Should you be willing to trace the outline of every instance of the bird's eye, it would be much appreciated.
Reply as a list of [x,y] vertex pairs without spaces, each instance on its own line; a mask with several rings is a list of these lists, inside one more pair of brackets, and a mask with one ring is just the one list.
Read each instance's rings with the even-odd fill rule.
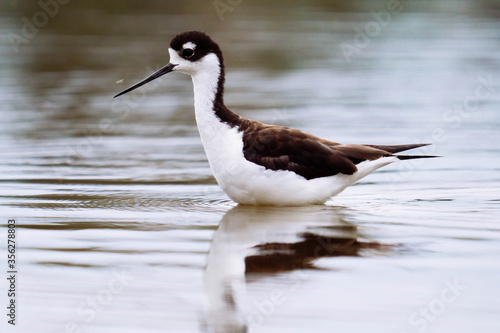
[[194,50],[189,48],[185,48],[184,50],[183,48],[182,54],[185,58],[189,58],[193,56],[194,54]]

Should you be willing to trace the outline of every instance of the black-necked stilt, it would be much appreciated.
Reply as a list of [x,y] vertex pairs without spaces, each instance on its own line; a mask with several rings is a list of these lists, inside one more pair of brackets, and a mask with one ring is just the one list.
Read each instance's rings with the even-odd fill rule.
[[376,145],[339,144],[312,135],[299,130],[280,126],[268,125],[239,116],[228,109],[224,104],[223,93],[225,78],[223,56],[220,47],[206,33],[195,31],[180,33],[171,41],[169,51],[170,63],[143,80],[121,92],[116,97],[131,91],[169,72],[176,71],[191,75],[194,86],[195,110],[196,121],[204,148],[212,171],[218,183],[231,199],[241,204],[262,205],[302,205],[323,203],[378,168],[399,160],[429,157],[434,156],[393,155],[399,152],[428,145],[422,144],[392,145],[388,146]]

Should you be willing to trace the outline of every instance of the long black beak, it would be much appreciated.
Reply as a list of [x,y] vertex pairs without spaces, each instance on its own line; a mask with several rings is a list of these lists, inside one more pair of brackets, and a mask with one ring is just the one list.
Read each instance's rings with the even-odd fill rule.
[[172,69],[177,65],[169,63],[143,80],[128,88],[114,96],[113,98],[115,98],[131,91],[143,85],[160,77],[174,70]]

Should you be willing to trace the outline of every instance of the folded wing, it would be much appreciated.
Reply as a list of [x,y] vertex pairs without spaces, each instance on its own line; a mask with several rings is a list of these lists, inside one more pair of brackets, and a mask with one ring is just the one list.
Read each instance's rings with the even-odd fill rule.
[[[295,172],[308,180],[323,177],[333,176],[339,173],[349,175],[354,174],[357,170],[356,164],[368,160],[375,160],[385,156],[392,156],[391,148],[387,151],[379,148],[383,147],[398,147],[394,146],[343,145],[325,140],[295,129],[277,126],[268,126],[262,124],[258,127],[249,128],[244,131],[244,143],[243,152],[246,159],[252,162],[272,170],[286,170]],[[392,148],[393,152],[399,149],[404,150],[402,146],[398,148]]]

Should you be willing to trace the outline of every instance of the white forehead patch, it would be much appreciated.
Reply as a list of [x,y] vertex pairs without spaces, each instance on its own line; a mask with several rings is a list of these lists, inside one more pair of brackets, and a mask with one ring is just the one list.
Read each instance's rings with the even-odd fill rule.
[[195,50],[196,46],[197,45],[192,42],[188,42],[182,45],[183,49],[186,49],[187,48]]

